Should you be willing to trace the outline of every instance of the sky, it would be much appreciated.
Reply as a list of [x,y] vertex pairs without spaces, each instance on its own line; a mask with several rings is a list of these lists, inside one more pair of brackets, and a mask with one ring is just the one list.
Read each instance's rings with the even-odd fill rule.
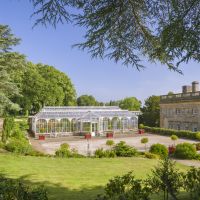
[[29,0],[1,0],[0,9],[0,24],[4,24],[9,25],[15,35],[22,40],[20,45],[14,48],[14,50],[26,55],[28,60],[34,63],[41,63],[53,66],[69,76],[76,90],[78,96],[85,94],[92,95],[99,101],[107,102],[111,100],[118,100],[127,97],[134,96],[143,102],[147,98],[152,95],[161,95],[166,94],[170,91],[177,93],[181,92],[182,85],[188,85],[195,80],[200,81],[200,64],[192,61],[186,64],[182,64],[181,68],[184,74],[182,75],[168,70],[167,67],[158,63],[152,63],[144,60],[142,63],[146,68],[140,72],[131,66],[127,67],[110,60],[92,59],[88,53],[72,47],[72,45],[83,41],[84,29],[68,24],[59,24],[55,30],[52,26],[45,27],[40,25],[33,28],[34,20],[31,16],[33,12],[33,7]]

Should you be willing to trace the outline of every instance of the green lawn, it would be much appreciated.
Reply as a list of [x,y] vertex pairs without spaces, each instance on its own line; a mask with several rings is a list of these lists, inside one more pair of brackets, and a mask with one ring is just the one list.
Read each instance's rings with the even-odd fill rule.
[[[8,154],[0,154],[0,173],[4,174],[8,177],[17,178],[22,177],[29,182],[38,184],[42,183],[47,187],[48,193],[50,200],[87,200],[94,199],[97,194],[102,193],[103,188],[110,178],[117,175],[121,175],[125,173],[133,170],[137,178],[144,178],[148,174],[158,161],[149,159],[139,158],[115,158],[111,159],[77,158],[66,159],[54,158],[39,157],[19,156]],[[182,165],[178,165],[179,168],[183,170],[188,168]]]

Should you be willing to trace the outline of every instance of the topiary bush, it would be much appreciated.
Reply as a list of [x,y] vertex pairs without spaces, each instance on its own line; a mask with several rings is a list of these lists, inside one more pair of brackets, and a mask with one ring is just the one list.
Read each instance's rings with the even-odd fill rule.
[[117,156],[122,157],[132,157],[138,155],[138,153],[136,149],[128,145],[123,141],[120,141],[119,143],[114,146],[114,148],[113,148]]
[[196,148],[195,145],[188,143],[181,143],[183,144],[178,144],[176,147],[176,149],[174,153],[174,155],[176,158],[183,159],[195,159],[197,154]]
[[29,143],[28,140],[24,139],[11,138],[7,144],[5,145],[5,149],[8,151],[19,154],[27,155],[33,151],[32,147]]
[[166,146],[158,143],[159,144],[154,144],[150,147],[150,151],[149,152],[160,156],[162,158],[166,158],[168,155],[168,150]]
[[112,140],[107,140],[106,143],[107,146],[113,146],[114,145],[114,141]]

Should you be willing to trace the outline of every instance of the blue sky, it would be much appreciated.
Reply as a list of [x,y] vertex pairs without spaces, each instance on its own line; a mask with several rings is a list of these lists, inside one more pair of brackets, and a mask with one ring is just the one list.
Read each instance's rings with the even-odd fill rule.
[[21,44],[14,49],[26,55],[27,59],[35,63],[42,63],[51,65],[64,72],[70,77],[77,91],[77,95],[88,94],[95,96],[97,100],[102,101],[117,100],[125,97],[134,96],[143,101],[151,95],[159,95],[168,93],[168,91],[181,92],[181,85],[189,84],[194,80],[200,81],[200,68],[198,63],[190,62],[181,66],[184,76],[174,72],[171,72],[159,63],[152,63],[145,61],[143,63],[146,67],[146,69],[139,72],[134,68],[121,65],[109,60],[91,59],[90,55],[71,46],[74,44],[83,41],[84,30],[82,29],[68,24],[60,25],[55,29],[50,26],[46,28],[41,26],[38,26],[32,29],[35,20],[30,17],[33,10],[32,6],[28,0],[1,0],[0,13],[0,24],[5,24],[9,25],[16,36],[22,39]]

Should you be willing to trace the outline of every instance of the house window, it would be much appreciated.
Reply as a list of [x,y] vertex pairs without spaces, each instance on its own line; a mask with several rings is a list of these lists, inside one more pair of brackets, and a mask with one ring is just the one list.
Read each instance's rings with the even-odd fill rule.
[[177,130],[180,130],[180,124],[177,125]]
[[196,109],[192,109],[192,112],[194,115],[198,114],[198,110]]
[[179,115],[181,113],[181,109],[177,108],[176,110],[176,114]]

